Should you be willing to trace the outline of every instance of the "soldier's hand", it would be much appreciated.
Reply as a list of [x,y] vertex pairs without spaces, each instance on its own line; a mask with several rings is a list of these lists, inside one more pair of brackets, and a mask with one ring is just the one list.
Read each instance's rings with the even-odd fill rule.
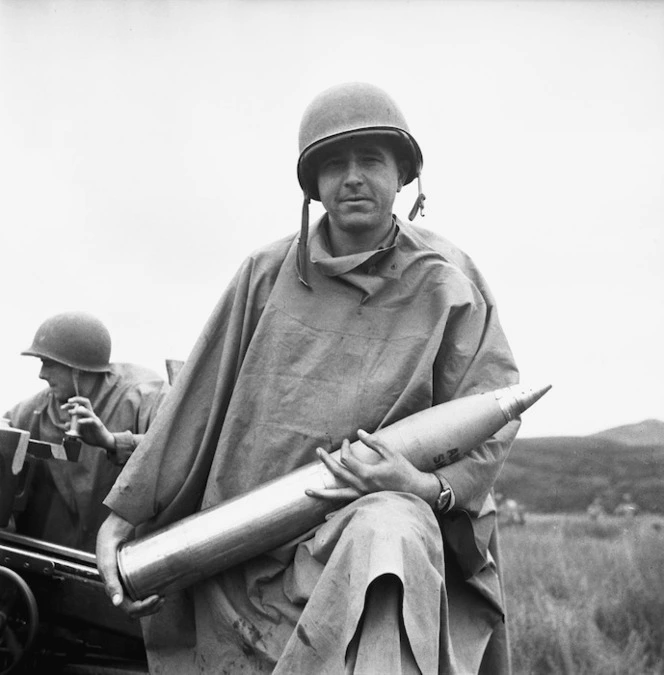
[[143,600],[134,601],[126,595],[120,580],[117,562],[117,553],[120,546],[132,536],[134,528],[129,522],[112,512],[102,525],[98,533],[96,550],[97,566],[106,588],[106,592],[114,606],[119,607],[133,617],[145,616],[159,611],[164,603],[164,598],[155,594]]
[[89,445],[97,446],[111,451],[115,449],[115,439],[112,433],[108,431],[101,419],[97,416],[89,399],[82,396],[75,396],[70,398],[61,407],[67,411],[70,416],[76,416],[78,423],[78,431],[83,441]]
[[319,490],[306,490],[307,495],[327,499],[352,499],[365,494],[381,491],[396,491],[414,494],[431,503],[440,491],[438,480],[431,474],[420,471],[402,455],[394,451],[375,436],[359,429],[358,435],[361,442],[376,453],[376,461],[371,463],[364,461],[355,455],[347,438],[343,441],[338,460],[321,448],[317,448],[317,454],[323,463],[344,487]]

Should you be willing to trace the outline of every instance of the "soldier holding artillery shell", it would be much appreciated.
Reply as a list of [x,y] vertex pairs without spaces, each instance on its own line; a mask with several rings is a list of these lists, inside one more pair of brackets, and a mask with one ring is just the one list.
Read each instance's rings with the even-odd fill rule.
[[54,543],[89,551],[94,550],[98,528],[109,512],[102,502],[129,457],[151,424],[168,390],[168,385],[157,373],[138,365],[110,363],[111,338],[107,328],[99,319],[84,312],[65,312],[48,318],[40,325],[29,348],[21,353],[41,359],[40,378],[48,383],[48,388],[17,404],[4,415],[12,427],[29,431],[31,439],[56,444],[72,442],[81,445],[74,460],[30,458],[34,464],[29,493],[24,511],[16,516],[17,532]]
[[[518,418],[453,463],[433,471],[421,471],[373,432],[437,404],[515,384],[519,377],[489,289],[473,262],[448,240],[393,216],[393,200],[403,186],[417,179],[419,193],[410,218],[423,207],[421,151],[396,103],[381,89],[365,83],[348,83],[323,91],[308,107],[301,122],[298,177],[305,196],[300,233],[260,249],[246,260],[217,305],[154,425],[128,462],[105,502],[112,512],[100,530],[96,557],[111,601],[141,619],[151,671],[162,673],[507,673],[509,669],[492,488],[518,427]],[[122,587],[117,553],[123,543],[174,523],[294,471],[318,458],[340,485],[307,490],[310,498],[338,506],[322,523],[293,540],[178,591],[135,600]],[[327,213],[309,228],[309,200],[320,200]],[[375,453],[375,462],[365,462],[349,446],[358,439]],[[180,553],[187,555],[186,533]]]

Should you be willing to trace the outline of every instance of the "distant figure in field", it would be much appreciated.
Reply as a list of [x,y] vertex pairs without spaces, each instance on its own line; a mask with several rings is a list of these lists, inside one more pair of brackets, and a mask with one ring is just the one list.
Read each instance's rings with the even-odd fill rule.
[[604,506],[603,506],[601,497],[595,497],[591,504],[587,508],[587,514],[591,520],[595,521],[599,520],[605,516],[606,512]]
[[639,510],[638,505],[633,501],[630,493],[623,493],[620,503],[616,507],[613,515],[623,517],[632,518],[636,516]]
[[497,493],[496,500],[499,523],[502,525],[524,525],[526,521],[526,515],[525,508],[514,499],[506,498],[501,493]]

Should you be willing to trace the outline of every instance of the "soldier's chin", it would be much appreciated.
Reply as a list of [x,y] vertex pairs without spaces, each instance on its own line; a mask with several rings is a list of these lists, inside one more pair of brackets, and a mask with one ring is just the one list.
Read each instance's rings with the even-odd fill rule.
[[354,212],[345,214],[342,220],[342,227],[348,230],[354,230],[359,231],[364,230],[369,231],[377,229],[379,227],[379,223],[375,213],[371,212],[372,211],[365,212],[358,210]]
[[51,394],[57,401],[61,403],[65,403],[71,396],[65,394],[58,388],[51,387]]

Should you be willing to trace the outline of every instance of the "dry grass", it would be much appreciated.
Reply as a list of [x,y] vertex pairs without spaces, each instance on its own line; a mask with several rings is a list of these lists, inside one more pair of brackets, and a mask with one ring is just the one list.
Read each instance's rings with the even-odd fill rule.
[[602,521],[591,521],[584,515],[530,515],[526,526],[501,529],[501,544],[515,675],[664,675],[664,519],[646,516],[628,520],[607,517]]

